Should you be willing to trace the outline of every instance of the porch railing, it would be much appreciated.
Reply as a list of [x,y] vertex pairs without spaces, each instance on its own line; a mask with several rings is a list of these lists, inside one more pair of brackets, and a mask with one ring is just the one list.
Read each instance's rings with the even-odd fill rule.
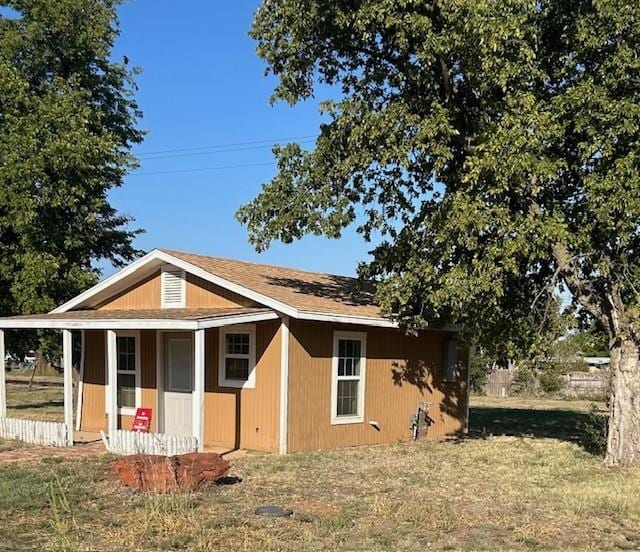
[[58,447],[70,446],[68,429],[66,424],[62,422],[41,421],[11,418],[0,418],[0,438],[7,439],[14,439],[33,444],[57,446]]
[[176,436],[159,433],[146,433],[121,430],[115,430],[107,437],[104,432],[101,432],[102,439],[108,452],[121,455],[136,454],[152,454],[157,455],[170,456],[192,452],[196,452],[198,443],[196,437],[188,436]]

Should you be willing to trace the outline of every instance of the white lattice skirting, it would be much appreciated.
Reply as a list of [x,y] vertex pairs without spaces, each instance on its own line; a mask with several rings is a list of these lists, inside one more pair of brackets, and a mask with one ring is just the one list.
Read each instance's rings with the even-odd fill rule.
[[9,418],[0,418],[0,438],[9,439],[15,439],[32,444],[47,445],[62,447],[72,445],[68,441],[68,435],[67,426],[63,423],[59,422],[39,421]]
[[197,438],[189,436],[175,436],[157,433],[145,433],[122,430],[117,430],[108,437],[102,431],[101,435],[106,448],[111,453],[123,455],[144,453],[149,454],[169,456],[197,451]]

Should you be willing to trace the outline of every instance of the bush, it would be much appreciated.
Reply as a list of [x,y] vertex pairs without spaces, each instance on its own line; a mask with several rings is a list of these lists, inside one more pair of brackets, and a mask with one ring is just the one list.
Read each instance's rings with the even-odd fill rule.
[[582,434],[581,443],[584,448],[590,453],[603,456],[606,451],[607,442],[608,420],[608,416],[600,411],[597,405],[592,404],[585,419],[580,425],[580,429]]
[[538,387],[537,375],[534,369],[526,365],[522,365],[517,369],[513,382],[512,387],[515,394],[520,395],[535,395],[537,391]]
[[539,380],[540,386],[543,393],[548,394],[555,394],[562,390],[564,386],[564,382],[561,377],[560,374],[554,371],[545,371],[540,374]]
[[485,390],[485,385],[487,381],[487,373],[489,361],[487,357],[480,348],[475,348],[470,356],[469,371],[469,380],[471,393],[479,394],[483,394]]

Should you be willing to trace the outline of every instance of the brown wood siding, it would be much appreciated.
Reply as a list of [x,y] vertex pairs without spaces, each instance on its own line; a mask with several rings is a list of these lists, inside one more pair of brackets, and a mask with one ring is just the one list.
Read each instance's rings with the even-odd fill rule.
[[[155,330],[143,330],[140,332],[141,376],[141,407],[148,407],[152,409],[151,431],[157,431],[157,418],[158,414],[157,395],[156,347],[156,334]],[[130,420],[129,425],[121,426],[125,429],[130,429],[133,420]]]
[[107,429],[107,423],[105,405],[105,332],[101,330],[85,330],[85,362],[83,380],[83,395],[82,406],[81,429],[85,431],[98,431]]
[[[420,400],[430,401],[430,415],[433,420],[428,436],[440,437],[464,430],[466,416],[466,358],[461,359],[464,365],[459,381],[452,383],[442,383],[441,374],[444,354],[443,343],[451,334],[437,331],[421,332],[418,337],[407,336],[397,330],[348,326],[292,320],[289,362],[289,397],[288,448],[291,452],[316,450],[368,444],[388,443],[409,437],[410,418]],[[364,423],[331,425],[331,401],[333,334],[335,330],[367,332]],[[380,424],[380,432],[368,423],[375,420]]]
[[[185,307],[190,308],[231,308],[243,306],[259,306],[257,303],[197,277],[186,273],[186,298]],[[158,271],[125,290],[106,300],[96,307],[99,310],[136,309],[152,309],[161,308],[161,277]]]
[[145,278],[131,287],[104,301],[96,308],[99,310],[136,309],[148,309],[161,308],[161,287],[160,272],[158,271],[153,274]]
[[[241,448],[276,451],[278,444],[279,409],[280,339],[279,320],[256,323],[256,389],[219,388],[218,383],[218,329],[206,330],[205,417],[205,444]],[[83,397],[82,429],[88,431],[107,430],[105,403],[105,331],[88,331],[86,339],[86,358]],[[156,331],[142,330],[140,336],[142,404],[153,409],[152,430],[157,430],[157,412]],[[119,427],[129,429],[133,421],[131,416],[121,416]]]
[[[106,370],[105,366],[106,358],[106,332],[102,330],[88,330],[85,334],[85,365],[83,383],[83,393],[81,427],[85,431],[98,431],[107,429],[107,423],[105,394]],[[156,347],[155,342],[155,331],[143,329],[140,333],[140,365],[141,406],[147,406],[153,409],[151,428],[154,432],[157,427]],[[133,421],[133,416],[119,416],[119,428],[130,429]]]
[[187,282],[186,293],[186,308],[232,308],[242,306],[258,306],[258,304],[250,300],[204,280],[200,278],[187,273],[186,278]]
[[237,448],[277,451],[278,443],[279,413],[280,336],[280,321],[276,321],[256,323],[256,388],[252,389],[220,388],[218,384],[218,374],[219,334],[217,329],[206,330],[206,371],[205,394],[205,444]]

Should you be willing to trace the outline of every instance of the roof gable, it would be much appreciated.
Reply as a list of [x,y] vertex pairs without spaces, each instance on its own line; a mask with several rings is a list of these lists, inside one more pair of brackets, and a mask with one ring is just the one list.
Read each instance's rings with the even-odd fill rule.
[[164,264],[171,264],[192,275],[247,299],[256,304],[271,308],[295,318],[337,321],[382,326],[396,326],[390,320],[383,318],[373,299],[373,288],[370,284],[361,289],[358,279],[341,276],[317,273],[269,265],[211,257],[176,251],[156,249],[131,264],[53,311],[59,313],[82,308],[93,307],[125,290],[156,271]]

